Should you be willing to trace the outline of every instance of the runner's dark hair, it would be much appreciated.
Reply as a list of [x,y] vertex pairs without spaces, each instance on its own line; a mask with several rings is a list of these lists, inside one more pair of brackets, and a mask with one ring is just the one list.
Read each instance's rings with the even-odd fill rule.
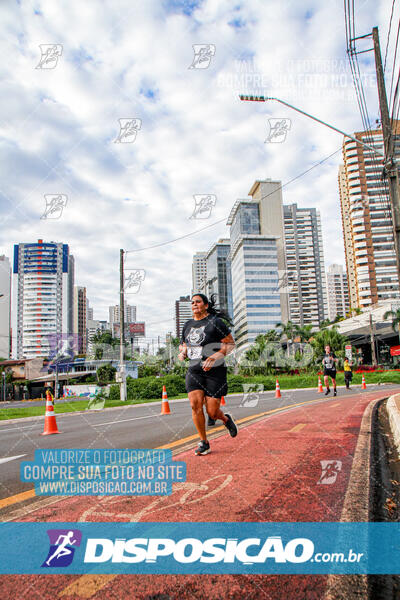
[[218,308],[216,304],[216,300],[217,294],[212,294],[209,300],[207,296],[201,293],[195,293],[191,297],[197,296],[201,297],[204,303],[204,304],[208,304],[207,312],[211,315],[216,316],[227,322],[230,326],[234,326],[233,325],[232,321],[228,313]]

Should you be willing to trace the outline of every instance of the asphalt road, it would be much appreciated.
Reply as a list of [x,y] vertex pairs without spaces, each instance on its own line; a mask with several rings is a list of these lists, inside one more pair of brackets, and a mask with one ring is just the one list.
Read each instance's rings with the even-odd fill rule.
[[[41,436],[45,418],[26,421],[0,421],[0,500],[32,488],[31,483],[21,483],[19,474],[21,461],[33,460],[35,449],[66,448],[154,448],[168,444],[196,434],[192,421],[190,407],[187,399],[170,402],[171,415],[160,416],[161,408],[159,402],[98,411],[85,411],[85,413],[69,413],[57,416],[57,423],[60,435]],[[281,399],[276,399],[274,391],[260,393],[258,399],[253,398],[253,402],[244,405],[242,394],[228,396],[224,412],[230,412],[236,420],[267,411],[290,406],[302,402],[317,401],[321,402],[332,398],[332,393],[327,397],[313,390],[283,390]],[[338,398],[361,393],[360,386],[356,386],[350,391],[338,387]],[[399,389],[397,385],[368,385],[368,391],[383,390]]]
[[[39,522],[112,522],[191,523],[195,533],[197,522],[285,522],[364,521],[368,519],[370,488],[385,484],[371,477],[372,404],[399,390],[399,386],[369,386],[366,393],[359,388],[349,392],[341,389],[337,398],[308,390],[285,392],[280,400],[276,400],[273,393],[262,394],[256,406],[241,407],[242,396],[228,397],[229,409],[241,424],[238,438],[232,439],[224,430],[218,438],[210,436],[212,452],[205,457],[196,457],[190,444],[180,440],[188,433],[192,444],[196,444],[187,401],[171,403],[172,414],[163,418],[159,414],[160,406],[143,406],[87,415],[86,431],[80,426],[78,439],[86,445],[89,438],[97,447],[112,442],[117,447],[126,447],[123,435],[134,434],[135,441],[129,447],[152,446],[175,440],[176,459],[187,463],[187,480],[176,484],[170,496],[90,497],[41,498],[19,507],[11,506],[9,514],[2,512],[4,520]],[[98,600],[122,598],[180,600],[227,599],[310,600],[335,599],[357,600],[368,597],[367,580],[362,576],[294,575],[210,575],[206,573],[194,575],[90,575],[6,575],[0,578],[0,597],[26,598],[30,594],[44,599]],[[61,447],[71,446],[73,417],[69,416],[62,422],[64,434],[43,438]],[[336,465],[328,474],[326,462]],[[40,434],[37,430],[29,436],[35,440]],[[19,462],[0,463],[0,468]],[[269,416],[254,417],[270,411]],[[80,422],[80,416],[75,414],[75,422]]]

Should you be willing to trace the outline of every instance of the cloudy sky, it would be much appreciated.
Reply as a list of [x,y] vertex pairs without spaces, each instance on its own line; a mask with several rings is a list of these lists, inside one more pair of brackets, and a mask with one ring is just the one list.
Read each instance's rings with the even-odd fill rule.
[[[76,262],[76,284],[85,286],[97,319],[108,319],[107,307],[118,302],[119,248],[130,251],[126,256],[127,274],[141,268],[146,274],[138,293],[126,296],[129,303],[137,305],[138,319],[147,321],[147,338],[163,336],[174,327],[174,300],[190,292],[192,254],[209,248],[214,241],[229,234],[225,221],[236,198],[245,198],[255,179],[271,178],[286,183],[341,148],[341,135],[275,102],[257,104],[240,102],[237,94],[248,91],[279,97],[349,133],[362,129],[346,53],[343,1],[241,0],[93,0],[85,2],[62,0],[12,0],[0,5],[2,65],[1,126],[0,251],[11,257],[13,244],[40,239],[68,243]],[[318,207],[321,211],[326,265],[344,260],[337,178],[341,151],[283,189],[284,203],[297,202],[300,207]],[[384,55],[392,2],[372,0],[355,0],[355,33],[362,36],[378,26]],[[372,123],[378,116],[373,54],[360,54],[361,69]],[[208,219],[192,218],[195,194],[214,194],[217,200]],[[290,128],[283,143],[268,143],[269,119],[290,119]],[[395,11],[387,58],[386,78],[390,85],[397,18]],[[209,45],[210,60],[200,60],[193,50],[194,45]],[[46,201],[60,195],[61,208],[54,212],[46,211]]]

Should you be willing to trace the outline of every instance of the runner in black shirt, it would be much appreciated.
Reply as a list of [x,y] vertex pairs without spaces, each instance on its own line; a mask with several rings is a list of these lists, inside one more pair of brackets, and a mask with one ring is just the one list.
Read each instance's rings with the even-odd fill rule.
[[325,396],[330,393],[329,382],[329,377],[331,378],[335,397],[337,395],[336,384],[336,364],[338,360],[328,344],[325,347],[325,354],[322,361],[323,366],[324,370],[324,381],[326,388]]
[[235,344],[229,329],[222,317],[229,320],[224,313],[214,308],[215,301],[212,295],[210,301],[204,294],[195,294],[192,298],[192,305],[193,319],[188,320],[183,326],[179,357],[180,361],[189,358],[189,366],[186,378],[186,388],[192,409],[193,420],[201,440],[195,453],[199,455],[209,454],[210,448],[206,434],[203,407],[204,402],[210,419],[221,419],[232,437],[237,436],[237,428],[231,416],[223,413],[220,409],[221,396],[227,395],[227,370],[224,360],[226,355],[233,350]]

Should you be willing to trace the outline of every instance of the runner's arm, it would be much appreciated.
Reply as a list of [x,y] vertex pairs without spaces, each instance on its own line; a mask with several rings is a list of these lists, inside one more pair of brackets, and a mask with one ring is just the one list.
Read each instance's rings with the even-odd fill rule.
[[203,368],[206,371],[212,368],[214,364],[217,360],[225,358],[230,352],[232,352],[235,346],[235,343],[231,334],[230,334],[221,340],[221,345],[220,350],[210,356],[204,361]]
[[180,353],[178,355],[179,360],[183,361],[184,360],[187,358],[187,346],[185,342],[182,342],[179,346]]

